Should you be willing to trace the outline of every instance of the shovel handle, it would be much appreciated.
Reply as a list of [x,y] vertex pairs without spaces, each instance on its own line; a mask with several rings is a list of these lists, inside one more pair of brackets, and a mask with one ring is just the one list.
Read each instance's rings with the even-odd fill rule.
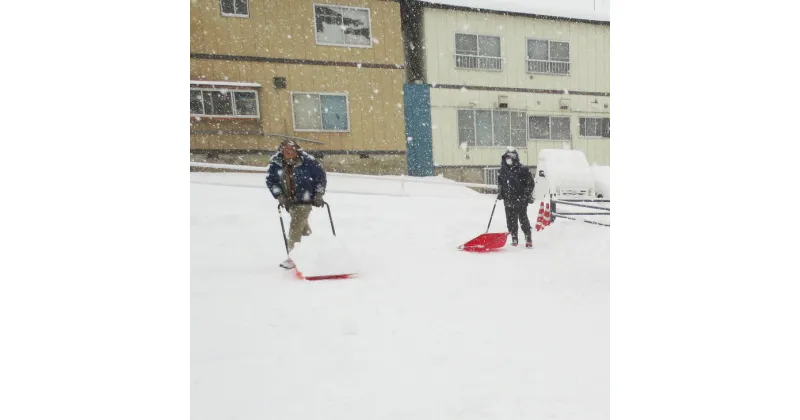
[[[288,241],[287,238],[281,210],[281,207],[286,207],[281,204],[278,204],[277,208],[279,216],[280,223],[285,246],[288,257],[289,255]],[[335,228],[333,222],[331,213],[330,206],[326,201],[324,204],[327,208],[328,213],[332,231],[333,235],[336,236]]]
[[494,203],[494,204],[487,227],[486,233],[488,233],[490,228],[493,217],[493,215],[495,211],[498,200],[496,199]]
[[327,208],[328,213],[332,231],[333,235],[336,236],[336,234],[334,224],[332,219],[330,205],[326,202],[324,202],[324,204]]
[[288,242],[286,236],[285,228],[284,224],[281,210],[282,204],[278,204],[278,208],[277,206],[279,217],[280,223],[282,231],[282,237],[283,237],[286,250],[287,254],[287,257],[289,257],[289,253]]

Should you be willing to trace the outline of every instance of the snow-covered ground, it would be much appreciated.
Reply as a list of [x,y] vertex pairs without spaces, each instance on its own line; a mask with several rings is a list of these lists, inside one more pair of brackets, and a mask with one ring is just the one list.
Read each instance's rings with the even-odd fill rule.
[[[191,173],[191,407],[193,420],[332,419],[370,420],[475,419],[609,419],[609,228],[563,220],[534,235],[534,250],[506,248],[497,253],[475,254],[456,251],[457,246],[485,231],[494,198],[448,182],[400,184],[399,178],[381,180],[330,174],[328,195],[338,235],[360,262],[360,276],[354,279],[310,282],[297,279],[277,266],[286,257],[275,202],[266,189],[263,174],[219,173]],[[331,235],[326,212],[316,208],[309,219],[316,238]],[[503,205],[497,205],[491,232],[505,231]],[[538,209],[528,208],[532,224]]]

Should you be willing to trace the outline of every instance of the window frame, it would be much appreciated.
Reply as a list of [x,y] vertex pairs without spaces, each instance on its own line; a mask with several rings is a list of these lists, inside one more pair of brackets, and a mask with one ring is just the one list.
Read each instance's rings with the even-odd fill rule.
[[[556,142],[571,141],[574,139],[573,134],[571,129],[572,127],[571,116],[567,115],[551,115],[531,114],[527,115],[528,130],[528,134],[527,139],[530,141],[551,141]],[[531,138],[532,131],[530,121],[531,117],[540,118],[548,118],[548,124],[549,138],[546,139],[542,138]],[[569,129],[569,138],[565,139],[552,139],[552,118],[564,118],[568,119],[569,123],[568,125]]]
[[246,2],[247,6],[247,14],[242,14],[236,13],[236,0],[233,0],[234,12],[235,13],[226,13],[224,12],[222,4],[223,0],[219,0],[219,1],[221,16],[226,17],[245,18],[249,18],[250,7],[250,3],[249,5],[250,0],[243,0]]
[[[526,37],[525,48],[525,70],[527,74],[551,75],[554,76],[571,76],[572,66],[572,48],[571,41]],[[528,55],[529,41],[543,41],[548,42],[548,60],[543,60],[531,59]],[[550,71],[548,72],[530,71],[530,62],[546,62],[549,66],[553,63],[560,64],[566,64],[568,71],[565,73],[559,73]],[[552,60],[550,51],[551,47],[551,43],[555,43],[564,43],[568,44],[569,52],[569,57],[567,61]]]
[[[527,119],[528,115],[526,111],[522,109],[506,108],[502,109],[492,108],[478,108],[456,107],[456,120],[457,142],[458,147],[461,147],[460,133],[461,128],[458,122],[458,113],[461,111],[469,111],[473,112],[473,122],[474,144],[468,144],[469,147],[488,149],[505,148],[510,147],[527,147]],[[477,132],[477,120],[476,111],[489,111],[491,116],[491,126],[492,145],[488,146],[484,145],[478,145]],[[509,112],[509,143],[505,145],[496,145],[494,117],[494,112]],[[512,119],[511,114],[513,113],[523,114],[526,120],[525,138],[524,138],[525,146],[517,145],[512,145],[513,131],[511,123]]]
[[[594,139],[610,139],[610,117],[599,116],[601,117],[579,117],[579,135],[581,138]],[[580,126],[581,120],[600,120],[600,128],[599,130],[600,134],[596,136],[590,136],[581,134],[580,130],[581,124]],[[604,136],[603,124],[603,120],[609,120],[609,137]]]
[[[260,103],[258,91],[254,89],[215,88],[200,88],[190,87],[190,96],[193,91],[198,91],[205,92],[205,91],[222,93],[224,91],[231,95],[231,100],[233,115],[205,114],[205,100],[202,98],[203,114],[196,114],[192,113],[190,108],[190,117],[203,118],[220,118],[243,119],[260,119]],[[250,92],[255,94],[256,111],[256,115],[241,115],[237,114],[237,107],[236,103],[235,92]]]
[[[502,52],[503,38],[501,35],[495,35],[466,32],[457,32],[453,32],[453,45],[454,67],[455,70],[477,71],[502,72],[505,70],[505,59]],[[458,56],[471,57],[475,57],[476,59],[485,58],[498,59],[500,63],[500,68],[496,69],[475,67],[476,68],[464,67],[458,67]],[[500,51],[500,56],[481,56],[479,51],[480,43],[479,38],[482,37],[491,37],[499,39]],[[476,36],[476,55],[460,54],[457,51],[457,42],[456,37],[459,35],[467,35]]]
[[[313,15],[312,28],[314,35],[316,45],[321,46],[328,46],[350,48],[373,48],[374,40],[371,16],[371,9],[366,7],[348,6],[334,4],[312,3]],[[316,29],[317,18],[316,10],[317,6],[347,9],[366,10],[368,17],[368,24],[370,36],[369,37],[370,42],[369,45],[345,44],[347,43],[342,44],[334,43],[320,42],[317,36],[318,33]]]
[[[291,111],[293,126],[293,130],[297,132],[314,132],[337,133],[351,133],[351,118],[349,100],[349,94],[346,92],[342,93],[338,92],[316,92],[294,91],[290,91],[290,97]],[[327,96],[344,96],[345,100],[347,115],[347,130],[327,130],[323,128],[321,129],[307,129],[297,128],[295,119],[294,104],[294,96],[295,94]],[[322,103],[321,98],[319,102],[320,112],[320,118],[322,119]],[[321,124],[322,126],[322,121],[320,119]]]

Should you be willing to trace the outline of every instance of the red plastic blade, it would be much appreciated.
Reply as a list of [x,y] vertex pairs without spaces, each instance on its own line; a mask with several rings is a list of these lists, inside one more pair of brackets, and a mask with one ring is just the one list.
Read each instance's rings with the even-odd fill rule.
[[501,248],[506,244],[509,233],[507,231],[502,233],[488,233],[482,234],[462,245],[459,249],[472,252],[485,252],[495,250]]
[[320,275],[314,276],[304,277],[302,273],[295,268],[295,274],[298,279],[314,281],[315,280],[327,280],[346,279],[353,278],[356,274],[353,273],[349,274],[338,274]]

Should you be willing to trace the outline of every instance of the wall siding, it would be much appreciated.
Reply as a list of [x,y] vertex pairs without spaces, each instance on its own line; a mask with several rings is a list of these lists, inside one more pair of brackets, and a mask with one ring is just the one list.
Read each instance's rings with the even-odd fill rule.
[[[523,111],[529,116],[537,115],[548,116],[570,116],[572,141],[556,141],[528,140],[526,148],[518,148],[522,162],[535,167],[539,150],[546,148],[570,148],[583,151],[591,164],[610,165],[609,139],[582,138],[579,134],[579,117],[608,118],[610,107],[610,97],[597,97],[578,95],[559,95],[507,92],[479,91],[433,88],[431,92],[431,104],[433,147],[434,162],[437,166],[472,165],[498,166],[505,147],[472,147],[466,152],[459,147],[458,140],[457,110],[461,108],[468,109],[497,109],[497,96],[501,94],[508,97],[509,105],[508,109]],[[571,109],[566,111],[559,109],[561,98],[570,98]],[[603,104],[609,104],[609,108],[605,108]],[[595,99],[598,103],[592,104]]]
[[[212,59],[190,58],[190,80],[203,80],[259,83],[262,87],[258,91],[260,119],[231,119],[204,117],[190,119],[191,149],[238,150],[273,150],[281,139],[276,137],[264,137],[262,133],[277,133],[321,141],[323,145],[304,143],[303,147],[310,150],[405,151],[405,142],[403,112],[404,53],[401,34],[399,2],[380,0],[262,0],[249,2],[249,18],[225,17],[220,14],[220,0],[197,0],[191,2],[190,47],[192,54],[213,54],[229,56]],[[372,46],[368,48],[317,45],[315,35],[314,4],[324,4],[370,8]],[[306,132],[294,130],[290,97],[291,91],[348,93],[350,132]],[[274,59],[311,60],[318,62],[354,63],[391,65],[391,68],[348,67],[310,63],[294,64],[254,61],[236,61],[234,56]],[[287,89],[278,90],[273,87],[273,77],[286,77]]]
[[[535,166],[539,151],[546,148],[570,148],[583,151],[590,163],[610,165],[610,139],[582,138],[579,134],[579,117],[610,117],[610,26],[595,24],[426,8],[424,21],[426,82],[431,85],[431,109],[434,164],[439,168],[475,166],[497,167],[505,147],[469,147],[466,151],[460,148],[458,142],[457,108],[498,109],[498,95],[508,96],[510,110],[523,110],[527,115],[558,116],[570,116],[572,141],[554,141],[528,140],[526,147],[518,148],[522,161],[531,166]],[[455,65],[455,46],[454,37],[457,32],[501,37],[501,54],[504,59],[502,71],[457,69]],[[570,74],[566,76],[527,73],[527,38],[570,42]],[[552,92],[542,93],[501,91],[492,89],[540,89]],[[570,99],[569,110],[560,110],[560,99]],[[461,86],[461,89],[437,88],[437,85]],[[484,86],[489,90],[469,89]]]
[[[404,61],[403,43],[401,31],[399,2],[376,0],[269,0],[249,1],[249,18],[225,17],[220,14],[220,0],[197,0],[190,3],[191,22],[190,49],[194,53],[240,55],[247,56],[390,64],[403,65]],[[370,9],[373,44],[371,48],[356,48],[336,46],[317,45],[315,35],[314,4],[322,4],[361,7]]]
[[[403,112],[403,71],[363,68],[265,63],[241,63],[212,60],[190,59],[190,80],[226,80],[234,82],[255,82],[262,85],[258,95],[261,117],[256,119],[190,118],[192,132],[215,130],[223,134],[215,136],[191,136],[191,148],[205,148],[228,149],[273,148],[280,142],[276,137],[266,138],[257,134],[247,135],[243,134],[231,135],[225,134],[231,130],[276,133],[323,141],[325,145],[304,144],[304,148],[335,150],[405,150],[405,142]],[[290,100],[290,91],[348,93],[350,132],[310,132],[294,131]],[[276,90],[273,86],[274,76],[282,76],[287,78],[287,89]]]
[[[597,92],[610,92],[609,53],[609,26],[563,21],[511,16],[505,16],[458,11],[426,8],[424,26],[426,45],[426,82],[433,84],[446,84],[537,89],[552,89]],[[501,37],[501,54],[504,59],[502,71],[456,69],[455,64],[455,47],[454,38],[456,32],[497,36]],[[570,42],[570,56],[571,74],[567,76],[528,74],[526,60],[527,38],[532,38]]]

